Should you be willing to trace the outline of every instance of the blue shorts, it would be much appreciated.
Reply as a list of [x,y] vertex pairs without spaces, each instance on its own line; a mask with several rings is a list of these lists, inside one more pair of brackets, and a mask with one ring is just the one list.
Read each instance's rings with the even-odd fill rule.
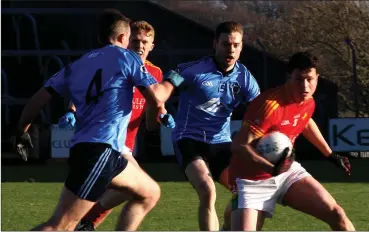
[[116,176],[124,170],[127,165],[127,160],[124,159],[119,152],[111,148],[111,145],[102,143],[79,143],[70,148],[70,155],[68,160],[69,172],[65,183],[65,187],[81,198],[84,199],[95,202],[101,197],[112,180]]

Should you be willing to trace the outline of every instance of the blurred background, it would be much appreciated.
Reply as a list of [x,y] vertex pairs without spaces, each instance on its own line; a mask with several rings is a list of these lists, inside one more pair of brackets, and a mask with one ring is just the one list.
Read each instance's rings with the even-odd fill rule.
[[[52,191],[59,189],[67,170],[65,161],[69,154],[70,139],[73,134],[73,129],[60,129],[55,125],[67,108],[70,99],[56,99],[44,108],[33,124],[30,131],[34,145],[28,162],[24,163],[12,150],[12,136],[23,107],[48,78],[86,52],[97,47],[97,15],[103,8],[116,8],[132,20],[147,20],[156,30],[155,47],[147,59],[161,68],[164,73],[178,64],[194,60],[213,53],[212,44],[214,29],[219,22],[235,19],[244,25],[244,47],[240,60],[256,78],[262,90],[282,84],[286,79],[286,62],[293,53],[302,50],[312,50],[320,59],[319,71],[321,76],[315,96],[316,108],[313,118],[334,150],[350,156],[353,166],[353,174],[349,178],[327,162],[322,162],[322,155],[302,137],[297,138],[295,146],[298,160],[317,178],[324,183],[349,210],[360,230],[369,230],[369,188],[368,184],[369,142],[369,1],[228,1],[224,0],[198,1],[159,0],[155,1],[15,1],[1,1],[1,47],[1,145],[2,177],[2,229],[15,230],[28,229],[29,225],[40,221],[40,215],[46,215],[51,209],[49,204],[54,204],[58,193]],[[171,131],[163,128],[149,135],[141,125],[137,140],[135,155],[139,162],[161,185],[165,194],[169,194],[173,202],[183,202],[178,209],[187,204],[192,193],[190,185],[165,184],[169,181],[180,182],[186,181],[175,161],[170,136]],[[156,219],[158,214],[148,218],[141,229],[180,229],[184,230],[197,229],[195,217],[191,223],[187,216],[173,217],[182,213],[173,208],[163,207],[159,203],[158,210],[166,218],[173,216],[165,222]],[[267,224],[265,228],[275,230],[293,230],[308,229],[326,230],[325,225],[307,218],[296,218],[288,211],[280,217],[285,220],[301,221],[295,226]],[[239,129],[245,109],[241,105],[232,115],[232,135]],[[177,96],[173,96],[167,103],[169,113],[176,114]],[[222,208],[229,194],[222,190],[219,196]],[[35,196],[44,200],[35,202],[36,208],[26,203]],[[24,209],[30,210],[24,223],[14,223],[25,217]],[[58,183],[53,189],[41,183]],[[167,228],[165,223],[178,226]],[[111,229],[109,220],[106,229]],[[177,196],[178,188],[183,192]],[[28,185],[35,182],[40,185]]]

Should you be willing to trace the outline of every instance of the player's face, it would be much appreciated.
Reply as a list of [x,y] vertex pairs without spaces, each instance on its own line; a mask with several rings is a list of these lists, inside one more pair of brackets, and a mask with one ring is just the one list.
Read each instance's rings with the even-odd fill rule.
[[236,62],[239,58],[242,50],[242,37],[241,33],[237,32],[233,32],[229,34],[223,33],[222,33],[217,40],[214,40],[215,56],[216,59],[219,64],[227,71],[232,68]]
[[317,72],[315,68],[311,68],[309,69],[302,70],[296,69],[294,70],[291,75],[292,91],[294,100],[297,102],[300,102],[308,99],[311,98],[314,93],[316,89],[318,80],[318,76]]
[[149,53],[154,47],[153,40],[153,36],[147,36],[147,32],[143,31],[144,30],[140,30],[136,32],[131,34],[130,41],[128,48],[136,52],[141,58],[143,62],[147,60],[146,59]]

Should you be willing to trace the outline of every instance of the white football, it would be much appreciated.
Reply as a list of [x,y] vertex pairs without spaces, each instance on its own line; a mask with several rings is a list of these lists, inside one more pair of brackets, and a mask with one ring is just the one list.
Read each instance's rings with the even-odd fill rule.
[[291,152],[292,150],[292,144],[289,138],[284,134],[280,132],[276,131],[269,133],[260,138],[256,146],[256,149],[262,156],[273,164],[277,162],[283,153],[283,152],[288,146],[290,149]]

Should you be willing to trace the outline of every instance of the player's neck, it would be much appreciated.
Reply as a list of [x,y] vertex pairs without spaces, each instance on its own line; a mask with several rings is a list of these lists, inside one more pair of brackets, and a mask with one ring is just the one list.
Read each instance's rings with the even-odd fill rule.
[[235,66],[235,64],[234,64],[231,66],[225,67],[227,66],[222,66],[221,62],[218,62],[215,56],[214,55],[213,60],[216,66],[216,69],[222,73],[223,75],[224,76],[225,76],[232,72]]
[[284,90],[286,98],[287,103],[293,103],[297,105],[301,105],[304,104],[305,101],[303,99],[302,101],[299,99],[295,99],[295,98],[292,91],[290,90],[292,90],[292,86],[291,86],[290,82],[287,82],[284,86]]

